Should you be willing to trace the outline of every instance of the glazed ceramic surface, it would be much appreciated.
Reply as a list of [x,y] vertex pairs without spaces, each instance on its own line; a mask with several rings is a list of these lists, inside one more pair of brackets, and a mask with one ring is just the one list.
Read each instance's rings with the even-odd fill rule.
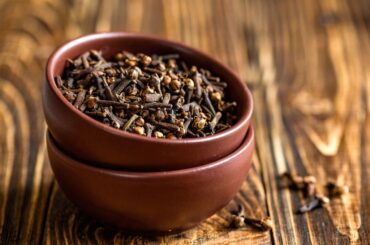
[[192,227],[213,214],[226,205],[238,191],[252,164],[251,160],[254,147],[254,133],[252,127],[240,146],[234,152],[223,158],[214,162],[197,167],[180,170],[155,172],[132,172],[103,169],[73,159],[61,151],[49,133],[47,137],[47,147],[51,166],[60,187],[69,199],[85,211],[104,222],[128,231],[155,233],[175,232]]
[[[46,70],[46,81],[43,88],[43,105],[46,122],[51,133],[62,149],[75,158],[88,162],[93,165],[127,170],[146,171],[173,170],[197,166],[216,160],[229,154],[239,147],[244,138],[250,123],[253,107],[252,97],[248,89],[238,76],[225,66],[207,55],[185,45],[155,37],[131,33],[100,33],[82,37],[69,42],[63,45],[54,52],[49,59]],[[237,101],[239,119],[237,123],[229,129],[214,135],[202,138],[173,140],[149,138],[122,131],[103,124],[79,111],[62,96],[54,81],[55,76],[61,74],[67,58],[73,58],[91,49],[103,50],[104,57],[108,58],[118,51],[125,50],[135,53],[140,52],[148,54],[160,54],[179,53],[182,60],[200,67],[208,69],[228,83],[227,93],[230,99]]]

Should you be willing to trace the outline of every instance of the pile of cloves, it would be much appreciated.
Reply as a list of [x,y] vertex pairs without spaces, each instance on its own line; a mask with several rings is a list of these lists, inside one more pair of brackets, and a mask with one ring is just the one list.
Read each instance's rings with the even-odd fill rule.
[[239,204],[237,206],[237,210],[232,212],[231,211],[232,217],[230,224],[230,228],[241,228],[246,226],[247,225],[251,226],[256,229],[259,230],[264,231],[268,231],[272,229],[272,220],[268,217],[260,219],[253,218],[245,216],[245,210],[243,205]]
[[56,84],[66,99],[84,113],[98,120],[115,128],[145,136],[151,137],[172,139],[209,136],[224,130],[233,125],[237,119],[236,112],[236,102],[230,102],[226,100],[225,91],[227,84],[218,77],[212,75],[210,71],[193,66],[189,68],[187,64],[180,60],[179,54],[157,55],[147,55],[140,53],[136,55],[125,51],[116,53],[111,59],[107,60],[103,57],[101,51],[91,50],[72,60],[68,58],[62,75],[55,77]]
[[289,184],[289,188],[300,191],[303,191],[304,195],[309,201],[308,203],[300,207],[297,212],[300,213],[304,213],[309,212],[317,208],[322,207],[326,204],[330,202],[329,198],[338,197],[349,192],[348,186],[343,185],[339,185],[339,184],[332,180],[328,181],[326,185],[325,184],[328,194],[328,196],[317,194],[315,185],[316,183],[316,178],[313,176],[307,175],[309,176],[300,176],[288,173],[282,173],[281,178],[288,180]]

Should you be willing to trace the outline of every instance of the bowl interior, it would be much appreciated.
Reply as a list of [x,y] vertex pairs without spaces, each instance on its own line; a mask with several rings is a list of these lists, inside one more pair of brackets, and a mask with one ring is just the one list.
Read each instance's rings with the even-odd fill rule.
[[188,66],[195,65],[201,68],[210,70],[214,76],[217,76],[229,84],[225,91],[230,101],[235,101],[238,103],[237,110],[237,114],[239,117],[238,123],[242,117],[249,118],[253,107],[253,103],[250,93],[245,84],[242,83],[236,74],[216,60],[205,54],[199,51],[182,44],[176,42],[170,41],[155,37],[136,33],[98,33],[78,38],[67,43],[62,46],[53,54],[49,60],[47,70],[47,75],[52,88],[55,92],[60,93],[54,82],[54,77],[61,74],[64,68],[66,60],[75,58],[83,53],[92,49],[101,50],[105,58],[108,59],[118,52],[124,50],[134,53],[157,54],[159,55],[164,54],[179,53],[180,59],[186,62]]

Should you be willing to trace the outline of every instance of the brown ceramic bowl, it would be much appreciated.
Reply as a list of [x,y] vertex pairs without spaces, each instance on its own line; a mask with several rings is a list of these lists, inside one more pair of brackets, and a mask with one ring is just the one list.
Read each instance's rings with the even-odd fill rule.
[[55,176],[60,187],[69,199],[82,209],[104,222],[129,231],[156,233],[175,232],[192,227],[213,214],[226,205],[238,191],[252,164],[252,155],[254,148],[254,133],[251,127],[239,148],[227,156],[214,162],[197,167],[180,170],[156,172],[130,172],[100,168],[75,160],[61,151],[49,133],[47,137],[47,145],[50,162]]
[[[43,105],[46,121],[51,133],[62,149],[75,158],[100,166],[130,170],[145,171],[172,170],[197,166],[214,161],[232,152],[242,143],[250,123],[253,107],[252,97],[246,85],[239,79],[237,75],[224,65],[205,54],[182,44],[146,35],[133,33],[99,33],[81,37],[64,44],[53,53],[48,61],[46,69],[46,83],[43,89]],[[108,58],[117,52],[124,50],[135,53],[140,52],[148,54],[160,54],[179,53],[182,60],[200,67],[208,69],[228,83],[227,92],[231,100],[237,101],[239,121],[229,129],[212,136],[193,139],[182,139],[176,140],[149,138],[110,127],[86,115],[77,109],[64,98],[54,82],[54,77],[62,72],[67,58],[73,58],[91,49],[103,50],[103,55]]]

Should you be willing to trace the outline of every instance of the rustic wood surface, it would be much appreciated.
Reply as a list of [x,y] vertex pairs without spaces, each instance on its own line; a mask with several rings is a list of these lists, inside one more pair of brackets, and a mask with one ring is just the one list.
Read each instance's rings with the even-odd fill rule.
[[[146,244],[331,244],[370,244],[370,112],[370,1],[366,0],[166,0],[99,1],[85,0],[26,0],[8,1],[0,0],[0,244],[111,244],[115,243]],[[192,230],[180,234],[161,237],[144,237],[127,234],[100,225],[98,221],[86,215],[67,200],[56,184],[45,153],[45,125],[41,109],[40,90],[45,62],[51,51],[65,40],[87,33],[108,30],[145,32],[184,42],[211,54],[234,69],[253,91],[255,102],[254,121],[257,145],[253,168],[235,199],[227,207]],[[318,178],[317,189],[324,193],[324,185],[329,178],[350,186],[349,194],[332,200],[326,207],[303,215],[296,214],[296,210],[306,201],[301,194],[282,187],[278,175],[286,171],[302,175],[311,174]],[[261,232],[250,227],[234,230],[228,229],[229,211],[237,202],[244,203],[248,216],[259,217],[271,216],[274,226],[271,232]]]

